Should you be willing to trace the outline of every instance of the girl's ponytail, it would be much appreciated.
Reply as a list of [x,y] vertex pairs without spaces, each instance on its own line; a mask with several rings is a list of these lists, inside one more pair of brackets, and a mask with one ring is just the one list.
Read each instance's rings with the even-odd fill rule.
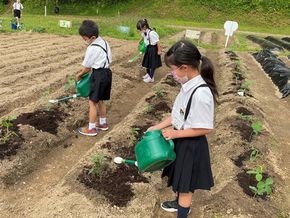
[[213,96],[216,103],[217,101],[218,93],[216,84],[214,78],[214,67],[210,59],[204,56],[201,56],[201,59],[200,74],[204,80],[209,86],[213,94]]
[[213,95],[215,102],[217,102],[218,93],[216,84],[214,78],[214,68],[212,62],[206,57],[201,55],[201,54],[195,45],[190,42],[191,41],[185,40],[181,40],[177,42],[167,51],[167,52],[164,57],[164,60],[167,66],[174,65],[179,67],[180,66],[184,64],[190,66],[194,69],[195,69],[199,70],[200,74],[205,81],[208,85]]

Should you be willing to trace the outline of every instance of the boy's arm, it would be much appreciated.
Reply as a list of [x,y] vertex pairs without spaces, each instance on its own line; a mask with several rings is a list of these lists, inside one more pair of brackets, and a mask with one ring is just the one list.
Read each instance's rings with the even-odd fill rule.
[[158,41],[157,44],[157,51],[158,55],[161,55],[161,48],[160,41]]
[[84,74],[90,72],[91,70],[91,68],[84,67],[79,71],[77,72],[76,77],[76,81],[79,81]]

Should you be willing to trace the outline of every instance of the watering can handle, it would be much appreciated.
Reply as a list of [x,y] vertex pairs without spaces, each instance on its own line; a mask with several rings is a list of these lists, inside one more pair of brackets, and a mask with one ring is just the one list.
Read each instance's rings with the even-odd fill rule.
[[173,140],[170,139],[169,141],[168,139],[169,145],[173,150],[174,148],[174,144]]

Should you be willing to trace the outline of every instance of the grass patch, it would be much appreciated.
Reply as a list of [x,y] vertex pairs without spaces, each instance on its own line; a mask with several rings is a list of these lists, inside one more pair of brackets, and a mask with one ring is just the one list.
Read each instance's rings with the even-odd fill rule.
[[[21,21],[25,24],[25,31],[31,31],[38,27],[44,28],[47,33],[51,33],[63,35],[78,35],[78,29],[84,19],[92,19],[98,24],[100,31],[100,36],[107,36],[121,39],[134,40],[141,38],[140,34],[136,29],[136,23],[138,20],[138,18],[128,17],[123,16],[117,17],[89,17],[60,16],[48,16],[46,17],[42,15],[25,15]],[[155,23],[153,20],[152,24],[157,30],[158,33],[161,38],[176,33],[179,29],[172,27],[169,28],[164,25],[163,21],[157,20]],[[10,27],[11,16],[5,16],[4,17],[0,17],[3,21],[3,28],[8,32],[13,32]],[[59,20],[68,20],[72,21],[72,28],[61,28],[58,24]],[[121,25],[130,27],[130,31],[128,34],[120,32],[117,27]]]

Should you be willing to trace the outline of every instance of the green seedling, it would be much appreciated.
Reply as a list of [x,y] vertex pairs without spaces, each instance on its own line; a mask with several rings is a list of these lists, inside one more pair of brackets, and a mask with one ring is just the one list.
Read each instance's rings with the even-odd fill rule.
[[252,162],[256,162],[257,159],[261,157],[261,155],[260,151],[255,148],[253,148],[251,153],[250,156],[250,161]]
[[64,86],[65,91],[68,91],[66,90],[71,89],[69,88],[75,85],[75,81],[73,77],[74,76],[69,76],[68,80],[67,81]]
[[153,111],[154,107],[152,105],[148,104],[144,107],[144,113],[147,114]]
[[244,120],[248,122],[252,122],[253,118],[253,116],[251,115],[245,115],[241,113],[239,113],[239,119],[240,117],[243,121]]
[[160,87],[156,87],[154,90],[157,97],[162,98],[166,95],[165,91],[161,88]]
[[17,136],[17,135],[14,131],[10,130],[10,129],[13,125],[11,121],[15,119],[17,117],[13,116],[9,116],[9,117],[5,119],[0,122],[0,135],[3,135],[0,138],[0,142],[5,143],[13,136]]
[[262,122],[258,121],[257,121],[251,125],[252,129],[254,134],[257,135],[261,133],[263,129],[263,125]]
[[106,165],[104,164],[104,160],[108,158],[108,156],[107,155],[99,154],[98,155],[94,155],[91,159],[91,161],[93,164],[92,168],[89,170],[88,174],[94,173],[95,174],[98,176],[100,176],[102,172]]
[[257,166],[255,169],[247,171],[247,174],[251,174],[255,175],[255,178],[257,182],[257,185],[255,186],[249,186],[249,187],[256,197],[256,195],[257,195],[261,196],[265,194],[268,196],[272,194],[272,190],[271,186],[273,183],[273,179],[270,177],[269,177],[264,180],[263,179],[263,167],[261,166]]
[[245,92],[250,90],[250,86],[255,82],[252,80],[250,80],[246,79],[242,84],[239,91]]
[[138,136],[141,129],[139,128],[135,127],[133,128],[132,129],[132,133],[135,138]]
[[45,100],[45,102],[48,102],[46,106],[48,111],[51,109],[52,105],[53,104],[49,101],[50,97],[50,90],[46,90],[48,91],[44,91],[42,94],[42,96]]

